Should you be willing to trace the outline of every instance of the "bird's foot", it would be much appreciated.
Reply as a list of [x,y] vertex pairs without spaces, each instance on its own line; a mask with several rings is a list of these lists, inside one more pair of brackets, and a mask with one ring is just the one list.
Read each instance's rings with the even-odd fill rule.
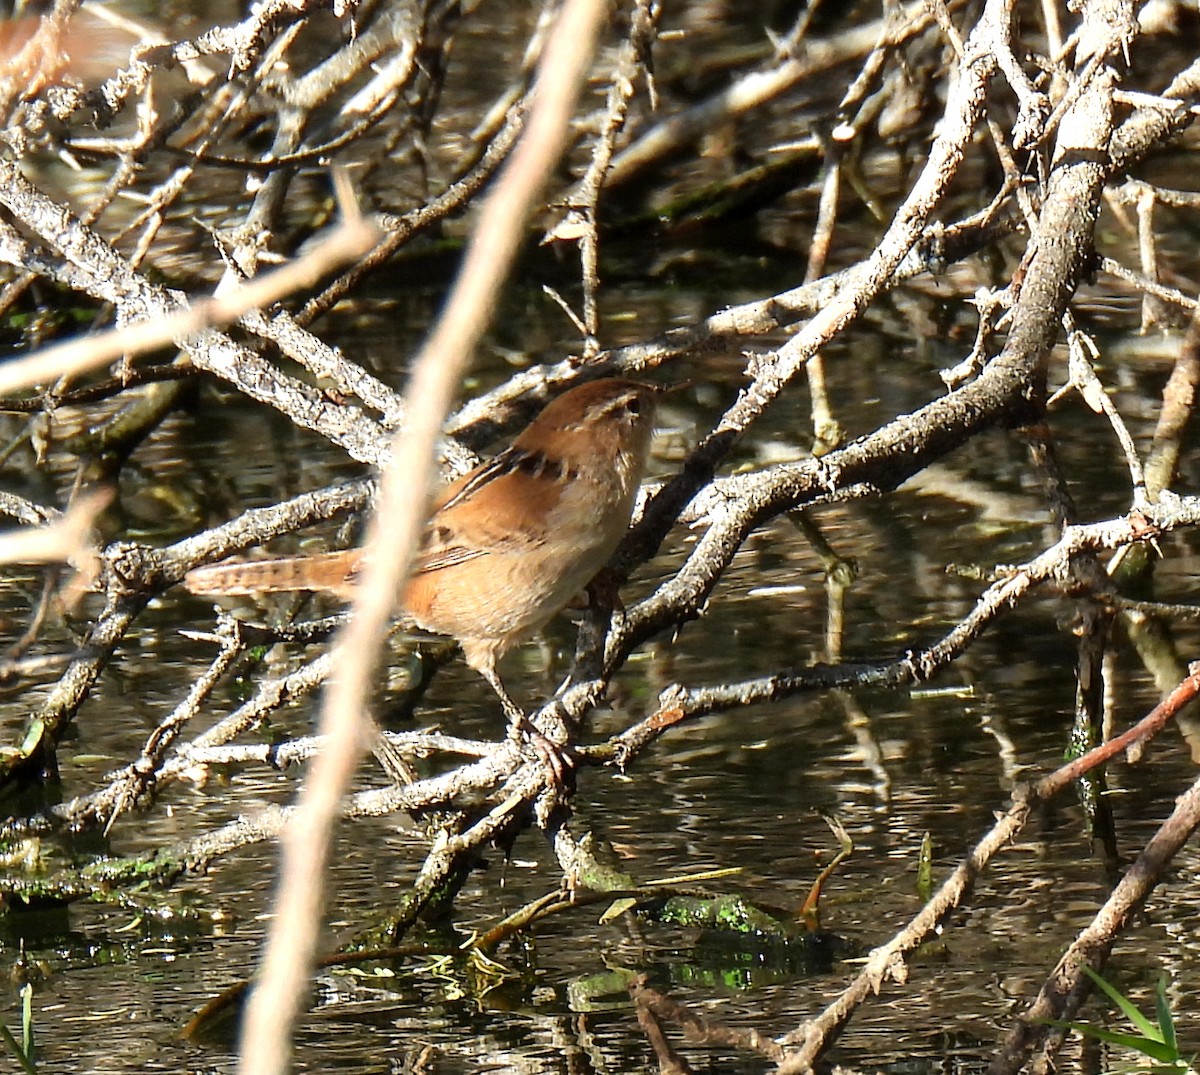
[[577,762],[577,757],[570,747],[556,743],[541,732],[525,713],[519,711],[510,717],[509,736],[522,751],[530,750],[544,766],[555,789],[561,791],[574,791]]

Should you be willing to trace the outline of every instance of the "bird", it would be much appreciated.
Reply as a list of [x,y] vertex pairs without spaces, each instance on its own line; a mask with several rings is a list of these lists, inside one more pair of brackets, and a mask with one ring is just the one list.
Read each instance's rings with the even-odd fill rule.
[[[509,445],[492,458],[445,486],[434,500],[413,570],[398,599],[402,619],[423,630],[452,637],[460,644],[466,663],[483,677],[499,697],[514,738],[524,731],[543,741],[501,681],[496,664],[510,649],[539,631],[593,582],[611,557],[627,529],[648,458],[658,396],[662,389],[633,380],[613,377],[582,383],[552,400]],[[363,550],[357,549],[199,567],[187,573],[183,584],[195,595],[226,595],[311,590],[349,598],[363,563]]]

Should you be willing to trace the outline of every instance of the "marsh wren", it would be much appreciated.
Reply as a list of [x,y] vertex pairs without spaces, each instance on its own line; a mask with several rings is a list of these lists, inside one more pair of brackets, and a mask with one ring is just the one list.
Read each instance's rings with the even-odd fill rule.
[[[608,561],[626,531],[649,450],[657,388],[625,379],[609,378],[576,386],[548,404],[506,450],[443,488],[435,499],[414,568],[398,600],[403,616],[422,629],[453,637],[460,643],[467,663],[484,677],[498,695],[514,731],[527,723],[524,713],[507,692],[495,664],[510,648],[539,630],[591,582]],[[310,589],[349,597],[363,558],[359,549],[313,555],[202,567],[189,572],[183,583],[194,594],[247,594]]]

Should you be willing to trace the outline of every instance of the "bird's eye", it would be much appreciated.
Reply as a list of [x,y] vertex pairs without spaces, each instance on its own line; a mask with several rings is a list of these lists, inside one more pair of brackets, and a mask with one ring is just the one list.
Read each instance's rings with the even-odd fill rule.
[[629,412],[634,415],[640,415],[642,408],[642,401],[636,396],[629,399],[626,403],[626,407]]

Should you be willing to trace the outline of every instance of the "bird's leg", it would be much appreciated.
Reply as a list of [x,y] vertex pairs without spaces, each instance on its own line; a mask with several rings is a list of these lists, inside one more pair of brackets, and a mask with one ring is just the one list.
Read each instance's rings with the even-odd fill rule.
[[569,773],[573,778],[574,760],[566,749],[551,740],[535,726],[523,709],[517,705],[501,681],[492,661],[477,669],[493,689],[499,698],[509,723],[508,736],[520,745],[527,741],[549,772],[556,787],[560,789],[569,786]]

